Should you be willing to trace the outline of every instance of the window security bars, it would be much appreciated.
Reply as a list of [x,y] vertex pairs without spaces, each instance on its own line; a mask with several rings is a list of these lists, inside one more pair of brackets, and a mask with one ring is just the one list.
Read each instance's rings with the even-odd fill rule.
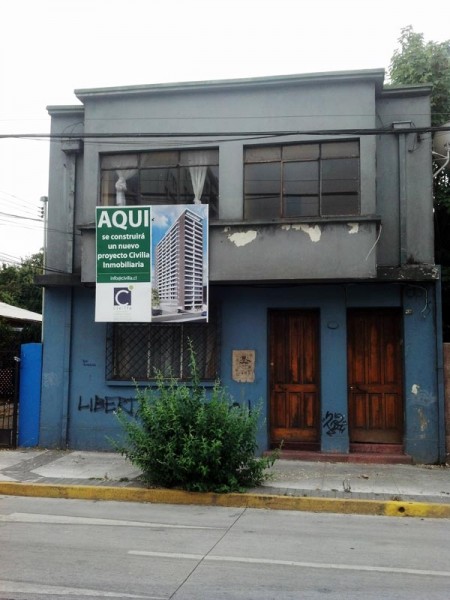
[[18,362],[13,353],[9,352],[0,352],[0,447],[16,447],[17,427],[18,401]]
[[172,377],[184,380],[191,378],[189,344],[192,345],[200,378],[204,380],[213,380],[218,376],[219,364],[219,328],[217,320],[207,323],[141,324],[115,323],[109,326],[107,344],[106,379],[111,380],[154,380],[159,372],[165,377]]

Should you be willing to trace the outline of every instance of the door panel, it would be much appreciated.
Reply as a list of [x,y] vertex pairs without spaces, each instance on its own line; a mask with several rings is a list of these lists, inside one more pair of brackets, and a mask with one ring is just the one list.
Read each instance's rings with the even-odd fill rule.
[[270,436],[272,445],[277,445],[283,440],[285,447],[294,447],[302,443],[314,443],[319,441],[319,394],[318,390],[319,372],[318,343],[318,328],[319,320],[317,311],[307,311],[293,310],[291,311],[270,311],[269,316],[270,409]]
[[350,442],[373,443],[401,443],[403,439],[403,404],[401,312],[393,309],[356,309],[348,311],[348,382],[349,386],[348,397],[349,408]]

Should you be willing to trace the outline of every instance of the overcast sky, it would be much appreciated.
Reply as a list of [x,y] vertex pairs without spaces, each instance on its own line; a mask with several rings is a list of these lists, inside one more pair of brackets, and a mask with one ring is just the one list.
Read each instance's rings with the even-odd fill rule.
[[[45,106],[60,104],[79,104],[72,90],[82,88],[115,86],[357,69],[388,68],[402,28],[411,25],[428,40],[443,41],[450,38],[450,4],[448,0],[421,1],[415,0],[67,0],[1,0],[0,5],[0,62],[1,66],[0,101],[0,133],[48,133],[50,124]],[[0,263],[7,257],[25,257],[39,250],[43,244],[42,223],[28,219],[39,219],[40,197],[48,194],[48,163],[49,143],[45,141],[0,139]]]

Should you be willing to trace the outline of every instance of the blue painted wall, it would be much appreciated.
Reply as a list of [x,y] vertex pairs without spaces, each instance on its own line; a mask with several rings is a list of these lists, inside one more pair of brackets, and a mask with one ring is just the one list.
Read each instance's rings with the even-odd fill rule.
[[[402,307],[404,315],[405,376],[405,449],[418,462],[436,462],[438,449],[438,423],[434,300],[434,287],[423,288],[392,284],[344,284],[340,285],[295,285],[282,287],[218,286],[211,287],[211,298],[220,303],[222,319],[221,350],[221,379],[236,401],[261,406],[261,426],[258,437],[260,452],[268,448],[267,409],[268,405],[267,316],[269,309],[298,308],[318,309],[320,313],[321,411],[323,418],[328,411],[341,413],[347,422],[346,310],[352,307]],[[94,322],[94,289],[78,289],[73,291],[73,303],[70,295],[57,292],[46,304],[52,315],[51,326],[47,324],[44,357],[41,445],[89,449],[112,449],[109,438],[118,436],[120,431],[113,412],[118,396],[132,398],[136,394],[132,383],[106,382],[105,376],[106,325]],[[255,382],[251,384],[232,381],[232,350],[256,350]],[[322,435],[321,446],[324,452],[349,452],[348,429],[332,436]],[[61,330],[72,331],[72,344],[64,344]],[[107,404],[95,403],[95,396],[110,399]]]
[[409,286],[403,291],[404,304],[405,400],[406,410],[405,451],[415,457],[416,462],[433,463],[439,461],[439,405],[437,379],[437,362],[435,328],[435,296],[433,288],[429,286]]
[[22,447],[33,447],[38,445],[39,437],[41,390],[42,354],[42,344],[38,343],[30,343],[21,345],[20,370],[19,401],[18,445]]

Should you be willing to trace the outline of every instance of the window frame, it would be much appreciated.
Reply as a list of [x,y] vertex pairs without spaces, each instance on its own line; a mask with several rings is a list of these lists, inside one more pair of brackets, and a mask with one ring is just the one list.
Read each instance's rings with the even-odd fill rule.
[[[288,144],[248,146],[244,147],[243,192],[243,217],[245,221],[272,220],[283,220],[311,218],[355,217],[361,215],[361,166],[360,139],[345,139],[295,143]],[[317,186],[317,193],[297,193],[298,198],[317,198],[317,210],[311,211],[305,210],[305,205],[299,207],[305,214],[287,214],[287,200],[289,196],[286,192],[288,166],[296,163],[306,165],[317,165],[317,179],[307,181],[303,188],[312,187],[315,182]],[[259,167],[259,171],[263,171],[263,165],[279,165],[279,171],[277,182],[277,192],[268,193],[266,201],[266,211],[273,214],[261,215],[258,210],[257,199],[253,199],[247,191],[251,186],[251,179],[246,176],[253,166]],[[355,176],[347,178],[350,186],[353,181],[355,190],[333,191],[325,191],[327,179],[323,176],[327,166],[331,168],[331,161],[348,161],[348,170],[356,169]],[[339,196],[350,199],[354,204],[350,211],[325,210],[326,202]],[[252,200],[256,203],[252,209],[250,204]]]
[[[221,353],[221,331],[220,312],[216,306],[210,313],[209,323],[184,322],[176,323],[107,323],[106,347],[105,380],[111,384],[136,381],[154,383],[157,379],[157,372],[161,372],[164,378],[173,378],[180,381],[188,381],[192,379],[189,366],[189,337],[194,333],[193,347],[201,380],[213,383],[219,377]],[[211,347],[201,357],[195,347]],[[118,348],[118,344],[124,344],[134,342],[134,349],[129,347]],[[177,338],[177,343],[166,345],[169,330],[171,340]],[[131,371],[139,361],[141,371]],[[137,344],[133,329],[141,337]],[[156,346],[157,341],[164,341],[164,346]],[[125,333],[125,341],[119,338]],[[178,369],[177,373],[173,368],[174,364]],[[158,357],[154,362],[152,356]],[[152,348],[152,338],[155,334]]]
[[[189,191],[190,200],[183,196],[186,192],[186,187],[182,184],[187,181],[185,171],[191,167],[200,166],[207,166],[207,171],[201,198],[205,197],[205,193],[209,188],[208,201],[202,203],[210,205],[210,215],[213,219],[218,216],[219,206],[220,183],[219,147],[198,148],[194,147],[186,148],[145,150],[137,152],[103,153],[99,155],[99,193],[98,206],[117,206],[115,184],[118,178],[118,171],[127,172],[130,178],[128,184],[137,177],[135,189],[125,191],[126,201],[125,205],[194,204],[194,192]],[[164,193],[160,193],[156,199],[146,198],[143,188],[144,171],[167,171],[167,182],[172,181],[176,190],[175,195],[168,184]],[[203,164],[189,163],[188,153],[204,153],[207,158]],[[134,195],[133,201],[127,200]]]

